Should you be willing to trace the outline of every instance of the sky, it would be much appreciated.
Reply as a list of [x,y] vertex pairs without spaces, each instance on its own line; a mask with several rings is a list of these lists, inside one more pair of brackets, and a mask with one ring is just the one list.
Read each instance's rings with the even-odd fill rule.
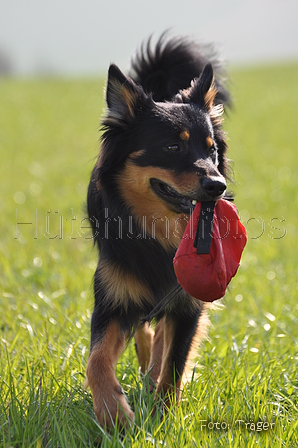
[[106,72],[110,63],[114,61],[123,71],[129,67],[130,56],[144,39],[153,33],[157,37],[166,29],[171,29],[171,35],[189,35],[203,42],[214,42],[223,58],[233,64],[252,64],[288,60],[298,60],[298,0],[292,0],[118,0],[0,0],[0,55],[5,54],[9,59],[15,74],[27,76],[38,74],[53,73],[63,75],[84,76],[101,74]]

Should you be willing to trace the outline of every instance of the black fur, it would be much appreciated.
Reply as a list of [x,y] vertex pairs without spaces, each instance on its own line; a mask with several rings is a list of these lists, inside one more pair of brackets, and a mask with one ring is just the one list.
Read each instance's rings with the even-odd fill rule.
[[160,38],[152,50],[152,37],[148,40],[147,44],[143,44],[132,60],[129,75],[134,81],[142,86],[145,92],[153,94],[153,99],[158,102],[171,100],[179,90],[188,88],[192,80],[197,78],[207,64],[211,63],[216,75],[216,86],[218,90],[217,102],[226,104],[230,102],[230,96],[224,85],[224,73],[223,66],[217,58],[212,45],[203,45],[184,37],[167,39],[167,31]]

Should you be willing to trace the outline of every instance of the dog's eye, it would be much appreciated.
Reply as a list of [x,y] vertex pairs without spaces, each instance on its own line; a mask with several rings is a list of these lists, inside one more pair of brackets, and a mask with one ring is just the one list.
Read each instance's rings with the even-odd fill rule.
[[211,136],[208,136],[206,139],[206,141],[208,153],[210,156],[214,155],[216,152],[216,146],[213,139],[212,140]]
[[173,145],[171,145],[167,146],[167,149],[171,151],[178,151],[180,150],[179,145],[175,144]]
[[209,155],[214,155],[216,152],[216,148],[213,146],[208,149]]

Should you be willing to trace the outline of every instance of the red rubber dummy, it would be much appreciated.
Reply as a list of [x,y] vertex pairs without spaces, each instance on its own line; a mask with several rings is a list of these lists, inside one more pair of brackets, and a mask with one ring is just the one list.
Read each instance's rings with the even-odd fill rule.
[[227,287],[230,281],[235,275],[239,267],[241,255],[245,246],[247,239],[245,228],[240,221],[235,205],[222,198],[219,202],[197,203],[186,228],[180,244],[173,260],[174,268],[178,282],[187,293],[202,301],[211,302],[224,296]]

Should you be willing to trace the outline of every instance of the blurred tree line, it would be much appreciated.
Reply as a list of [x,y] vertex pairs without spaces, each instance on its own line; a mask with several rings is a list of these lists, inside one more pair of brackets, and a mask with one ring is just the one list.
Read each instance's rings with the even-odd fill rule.
[[0,48],[0,76],[7,76],[12,74],[13,72],[13,65],[11,57],[9,55],[4,49]]

